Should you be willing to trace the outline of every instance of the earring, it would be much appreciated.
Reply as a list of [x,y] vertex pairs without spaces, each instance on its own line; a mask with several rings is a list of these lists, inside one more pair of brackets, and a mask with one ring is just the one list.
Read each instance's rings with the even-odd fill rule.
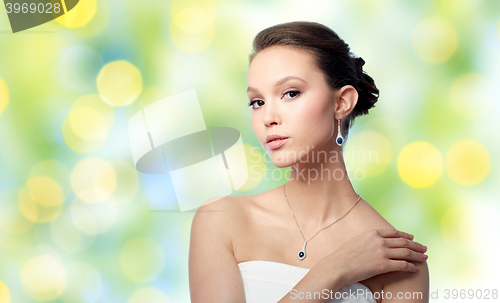
[[340,119],[338,119],[338,132],[336,140],[336,143],[340,146],[342,146],[344,139],[341,134],[340,129]]

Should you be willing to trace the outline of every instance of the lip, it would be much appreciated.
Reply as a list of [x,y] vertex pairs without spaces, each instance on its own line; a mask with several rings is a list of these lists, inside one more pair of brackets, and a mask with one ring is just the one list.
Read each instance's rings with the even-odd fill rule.
[[282,136],[280,135],[274,134],[266,137],[266,143],[269,148],[275,150],[273,149],[277,149],[284,145],[289,139],[289,137]]

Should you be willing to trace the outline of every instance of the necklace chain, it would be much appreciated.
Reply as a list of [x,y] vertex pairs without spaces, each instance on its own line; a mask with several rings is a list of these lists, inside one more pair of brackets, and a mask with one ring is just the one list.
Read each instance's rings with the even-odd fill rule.
[[283,189],[284,195],[290,210],[300,232],[305,242],[306,243],[313,239],[317,234],[323,230],[331,226],[339,221],[343,218],[357,205],[361,198],[359,194],[358,195],[358,199],[350,209],[342,216],[336,220],[332,223],[325,227],[321,229],[308,240],[305,240],[305,238],[299,225],[291,208],[286,194],[285,188],[286,182],[283,186]]

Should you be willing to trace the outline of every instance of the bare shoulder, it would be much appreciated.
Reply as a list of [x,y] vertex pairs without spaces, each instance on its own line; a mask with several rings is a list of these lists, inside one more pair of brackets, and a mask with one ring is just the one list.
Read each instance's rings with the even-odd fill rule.
[[[408,272],[391,272],[373,277],[363,282],[372,290],[379,291],[383,290],[385,294],[389,292],[395,297],[398,293],[406,294],[407,293],[412,295],[411,299],[405,298],[404,302],[428,302],[429,274],[427,262],[411,262],[418,267],[418,271],[414,273]],[[353,223],[363,227],[358,232],[363,232],[367,230],[378,229],[396,229],[367,202],[364,200]],[[381,299],[379,302],[390,301]]]
[[353,216],[352,224],[358,226],[358,233],[364,232],[368,230],[377,229],[394,229],[394,227],[376,210],[366,201],[362,199],[357,207],[358,208],[355,216]]
[[199,207],[193,218],[191,229],[190,245],[189,252],[189,275],[191,302],[244,302],[244,295],[243,286],[237,262],[233,254],[231,238],[231,229],[234,222],[233,214],[237,213],[238,204],[238,197],[225,197],[206,204]]
[[212,236],[218,238],[219,243],[224,243],[224,246],[229,248],[233,256],[235,256],[235,249],[234,242],[241,238],[245,238],[254,226],[255,222],[256,213],[261,212],[264,204],[261,200],[266,196],[266,192],[257,194],[245,196],[228,196],[217,199],[208,199],[197,211],[193,219],[191,233],[191,238],[197,233],[202,233],[206,235],[215,234]]
[[[234,225],[242,219],[242,208],[244,205],[243,201],[246,197],[232,196],[227,196],[216,199],[209,199],[201,206],[197,210],[193,218],[191,234],[201,232],[207,236],[218,237],[220,241],[226,244],[230,249],[231,235],[230,231],[235,227]],[[215,233],[218,235],[209,235]]]

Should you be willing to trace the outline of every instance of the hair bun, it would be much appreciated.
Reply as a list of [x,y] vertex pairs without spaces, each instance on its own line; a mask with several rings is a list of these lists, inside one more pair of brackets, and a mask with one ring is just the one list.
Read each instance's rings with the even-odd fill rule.
[[360,58],[362,57],[357,57],[356,59],[355,57],[355,62],[357,69],[359,69],[363,67],[365,63],[364,59]]
[[369,75],[364,72],[362,67],[364,66],[365,62],[361,57],[356,57],[358,58],[354,58],[354,63],[359,80],[358,85],[359,90],[358,91],[359,95],[358,102],[353,111],[351,116],[356,117],[362,115],[368,114],[369,109],[373,108],[378,99],[379,91],[375,85],[374,81]]

